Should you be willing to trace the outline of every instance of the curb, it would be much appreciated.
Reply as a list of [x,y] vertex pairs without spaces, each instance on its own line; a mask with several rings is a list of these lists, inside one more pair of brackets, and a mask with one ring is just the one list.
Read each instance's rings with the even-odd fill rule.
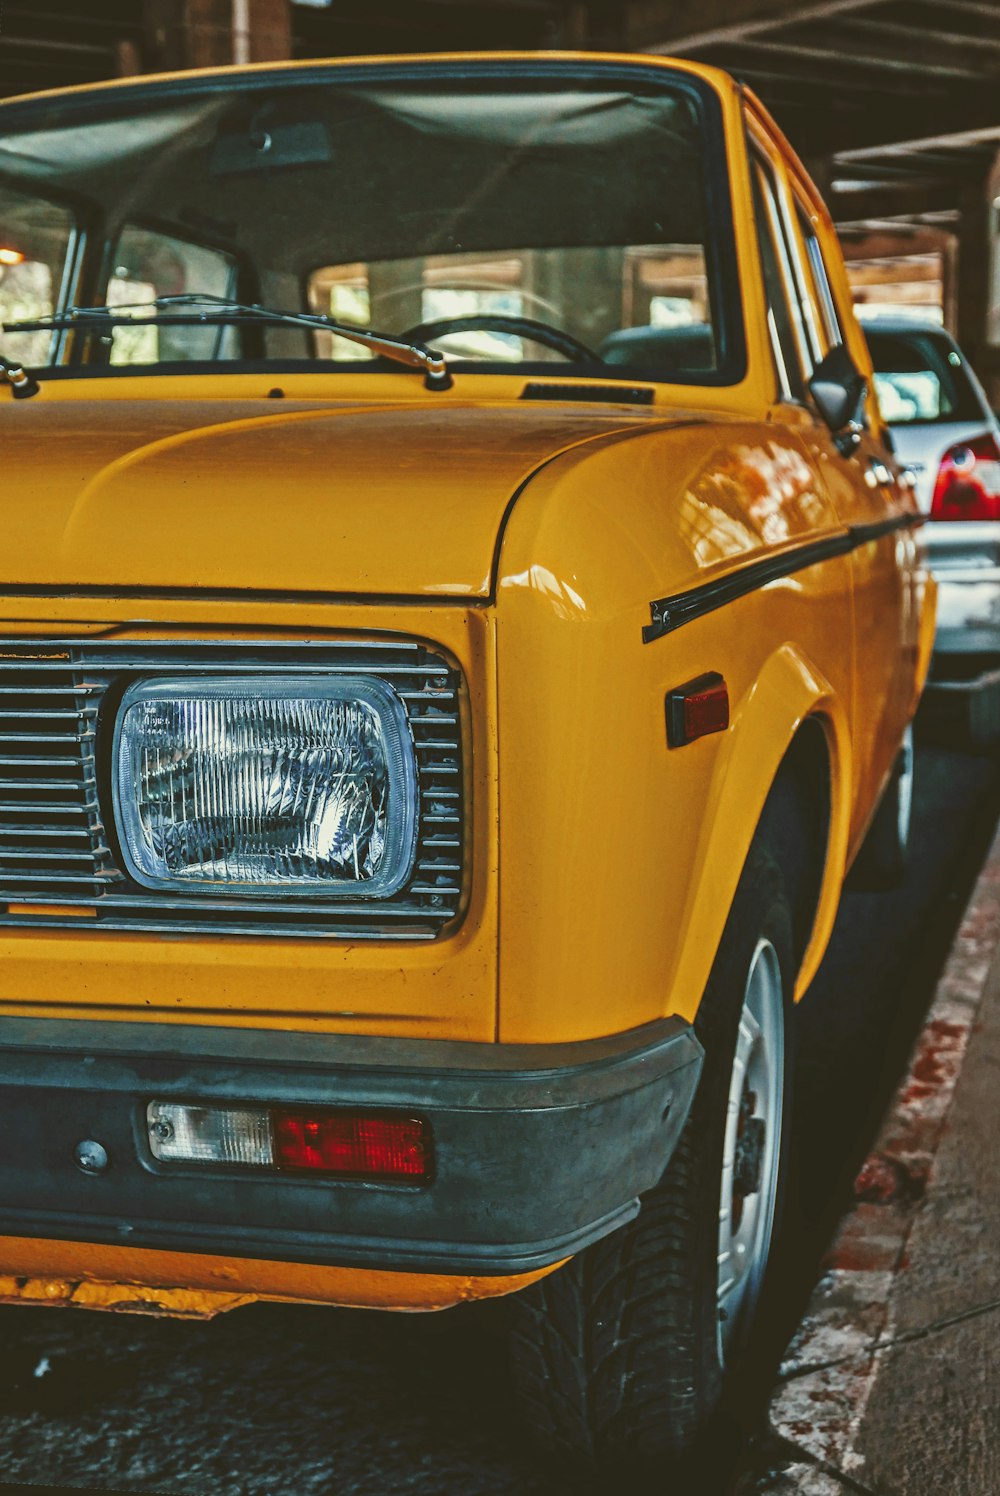
[[769,1410],[771,1437],[784,1448],[783,1456],[750,1487],[755,1496],[842,1496],[845,1491],[865,1491],[856,1441],[885,1350],[893,1343],[892,1291],[897,1274],[906,1266],[909,1235],[925,1194],[934,1184],[934,1165],[1000,936],[1000,836],[998,832],[978,878],[910,1062],[876,1141],[854,1182],[855,1203],[824,1260],[822,1274],[801,1325],[787,1351]]

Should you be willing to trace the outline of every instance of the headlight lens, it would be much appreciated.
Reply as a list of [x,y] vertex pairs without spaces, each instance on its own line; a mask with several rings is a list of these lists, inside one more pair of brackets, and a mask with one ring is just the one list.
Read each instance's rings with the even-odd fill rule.
[[402,703],[386,683],[369,677],[254,679],[155,680],[132,686],[121,703],[113,748],[117,826],[128,869],[139,882],[156,888],[187,887],[233,893],[296,891],[328,895],[387,896],[404,884],[413,864],[417,797],[413,744]]

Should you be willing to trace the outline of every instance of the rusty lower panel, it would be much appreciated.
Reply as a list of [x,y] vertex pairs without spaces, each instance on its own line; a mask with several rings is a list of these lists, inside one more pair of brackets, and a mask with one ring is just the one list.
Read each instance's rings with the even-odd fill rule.
[[0,1303],[76,1307],[174,1317],[205,1319],[259,1300],[309,1303],[410,1312],[436,1311],[473,1300],[504,1296],[528,1286],[561,1264],[518,1276],[484,1278],[325,1267],[251,1259],[237,1259],[83,1243],[0,1237]]
[[180,1318],[209,1319],[220,1313],[254,1301],[253,1295],[148,1286],[100,1281],[0,1276],[0,1304],[26,1303],[59,1307],[72,1307]]

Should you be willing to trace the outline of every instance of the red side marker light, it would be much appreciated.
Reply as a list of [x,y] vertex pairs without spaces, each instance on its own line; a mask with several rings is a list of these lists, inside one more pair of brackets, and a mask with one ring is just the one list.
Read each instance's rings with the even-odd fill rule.
[[420,1181],[430,1176],[429,1136],[426,1124],[419,1119],[382,1117],[345,1112],[317,1113],[281,1109],[272,1111],[275,1162],[279,1168],[314,1171],[363,1179]]
[[727,684],[718,672],[708,672],[670,691],[666,698],[666,719],[668,744],[672,748],[686,745],[708,734],[725,731],[729,724],[729,702]]

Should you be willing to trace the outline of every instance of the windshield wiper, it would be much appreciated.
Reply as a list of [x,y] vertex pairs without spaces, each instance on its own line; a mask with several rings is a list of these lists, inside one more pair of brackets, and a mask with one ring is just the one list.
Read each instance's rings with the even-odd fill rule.
[[[57,331],[78,330],[90,333],[121,326],[229,326],[271,324],[302,327],[336,334],[406,366],[424,371],[426,388],[440,390],[451,388],[452,380],[443,354],[426,346],[387,334],[365,331],[349,324],[342,324],[323,314],[281,311],[206,294],[188,293],[160,297],[148,302],[110,306],[70,307],[63,313],[51,317],[2,324],[7,332]],[[205,307],[203,311],[178,312],[171,309]]]
[[11,386],[14,399],[25,399],[39,393],[40,387],[39,382],[19,364],[0,355],[0,378]]

